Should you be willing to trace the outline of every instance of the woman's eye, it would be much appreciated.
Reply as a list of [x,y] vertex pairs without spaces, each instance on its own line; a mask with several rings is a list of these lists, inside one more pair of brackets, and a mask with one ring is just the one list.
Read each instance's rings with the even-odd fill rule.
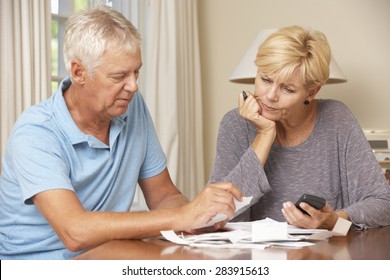
[[284,90],[288,93],[293,93],[296,92],[292,89],[288,87],[284,87]]
[[271,83],[272,81],[270,79],[263,77],[262,76],[262,81],[266,83]]

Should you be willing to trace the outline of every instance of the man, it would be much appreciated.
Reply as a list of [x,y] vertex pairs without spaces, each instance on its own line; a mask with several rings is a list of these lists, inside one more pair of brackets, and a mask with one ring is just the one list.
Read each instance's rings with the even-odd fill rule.
[[[135,27],[119,13],[107,7],[99,7],[72,15],[69,19],[64,41],[64,59],[70,77],[62,81],[58,90],[52,97],[24,112],[15,125],[3,161],[3,169],[0,181],[0,259],[14,258],[41,259],[68,259],[85,250],[114,239],[144,238],[159,235],[161,230],[172,229],[178,231],[190,230],[202,226],[218,213],[224,213],[231,219],[235,209],[233,198],[241,199],[241,192],[230,183],[218,183],[209,185],[190,203],[177,189],[171,181],[163,152],[157,138],[150,115],[138,90],[137,81],[141,65],[140,37]],[[151,212],[128,213],[138,181]]]

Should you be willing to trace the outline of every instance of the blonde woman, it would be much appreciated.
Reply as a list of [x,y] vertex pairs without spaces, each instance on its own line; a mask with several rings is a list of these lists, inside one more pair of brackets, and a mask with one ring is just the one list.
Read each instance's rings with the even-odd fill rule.
[[[308,30],[298,26],[284,27],[270,35],[259,48],[255,62],[258,69],[254,93],[239,94],[238,108],[232,110],[225,115],[220,125],[215,162],[209,182],[228,181],[233,183],[241,189],[243,195],[254,196],[250,207],[242,210],[235,220],[256,220],[268,217],[304,228],[323,228],[332,229],[339,217],[352,221],[354,228],[367,228],[390,225],[390,190],[367,141],[357,121],[347,106],[337,100],[322,100],[317,98],[318,93],[329,77],[329,64],[331,57],[331,51],[324,33]],[[310,215],[304,215],[294,204],[303,193],[316,195],[324,198],[327,202],[323,208],[318,210],[305,203],[299,205]]]

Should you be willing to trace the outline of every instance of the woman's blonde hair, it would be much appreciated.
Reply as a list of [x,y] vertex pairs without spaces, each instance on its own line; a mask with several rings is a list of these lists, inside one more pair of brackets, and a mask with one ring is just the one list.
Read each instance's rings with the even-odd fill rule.
[[331,58],[331,51],[325,35],[321,32],[317,31],[309,31],[299,26],[283,27],[270,35],[259,48],[257,54],[255,62],[259,72],[265,75],[276,75],[278,81],[281,82],[288,80],[295,70],[299,68],[300,76],[305,87],[309,88],[324,85],[329,77],[329,65]]
[[89,73],[92,74],[95,68],[102,63],[101,59],[104,53],[108,48],[113,47],[116,49],[122,50],[126,53],[133,53],[140,47],[141,41],[141,36],[135,27],[120,13],[104,5],[100,5],[93,9],[81,11],[70,16],[67,23],[64,40],[64,61],[67,71],[70,72],[71,60],[76,59],[80,60],[84,65]]

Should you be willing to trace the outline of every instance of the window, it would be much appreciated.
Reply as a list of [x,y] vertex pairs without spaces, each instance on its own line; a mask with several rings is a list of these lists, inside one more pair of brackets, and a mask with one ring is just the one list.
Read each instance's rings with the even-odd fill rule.
[[65,67],[63,59],[63,41],[65,29],[65,24],[70,15],[75,11],[92,7],[99,3],[102,3],[106,5],[117,9],[119,8],[128,7],[130,0],[123,1],[113,0],[51,0],[51,56],[52,60],[51,65],[51,84],[52,92],[56,91],[61,80],[68,74]]
[[51,56],[52,60],[51,65],[51,84],[52,92],[56,91],[58,87],[59,83],[67,74],[64,63],[63,58],[63,42],[65,27],[65,23],[69,16],[75,11],[88,8],[90,5],[91,0],[73,0],[67,1],[55,0],[51,0],[51,13],[52,17],[51,24]]

